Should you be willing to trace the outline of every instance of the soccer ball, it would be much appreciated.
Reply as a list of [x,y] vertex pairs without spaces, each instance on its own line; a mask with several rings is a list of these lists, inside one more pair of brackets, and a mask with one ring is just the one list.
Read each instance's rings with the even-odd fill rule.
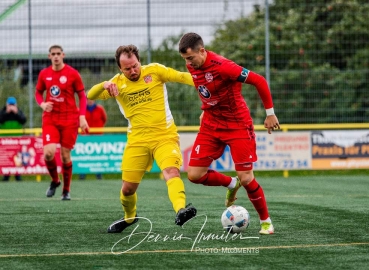
[[223,212],[223,213],[221,217],[221,222],[225,230],[230,232],[231,233],[240,233],[246,230],[249,225],[250,221],[250,217],[249,213],[244,207],[237,205],[233,205],[229,207]]

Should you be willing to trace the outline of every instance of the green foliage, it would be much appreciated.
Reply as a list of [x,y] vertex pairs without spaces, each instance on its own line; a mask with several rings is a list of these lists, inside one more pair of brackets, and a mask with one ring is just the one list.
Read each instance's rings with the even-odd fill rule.
[[[369,21],[367,17],[369,10],[369,3],[365,1],[299,1],[275,0],[269,10],[271,87],[277,114],[282,123],[326,123],[365,122],[368,115],[368,100],[366,92],[368,87],[368,66],[369,44],[363,40],[369,40]],[[260,74],[265,75],[265,10],[253,12],[249,17],[227,22],[218,28],[213,41],[209,48]],[[260,104],[258,95],[246,96],[248,104]],[[263,119],[258,116],[259,111],[251,111],[257,123]]]
[[0,62],[0,108],[1,110],[6,103],[6,99],[10,96],[14,96],[17,100],[17,105],[23,112],[27,118],[27,121],[24,127],[28,127],[30,124],[30,106],[32,106],[33,119],[32,119],[34,127],[41,127],[41,117],[42,113],[35,101],[34,94],[34,87],[24,86],[21,85],[22,73],[16,74],[16,71],[20,71],[15,63],[11,66],[5,66]]

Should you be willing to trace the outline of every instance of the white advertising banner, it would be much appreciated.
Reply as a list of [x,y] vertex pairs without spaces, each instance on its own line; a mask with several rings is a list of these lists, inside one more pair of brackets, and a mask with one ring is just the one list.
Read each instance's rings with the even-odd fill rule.
[[[272,134],[268,134],[267,132],[256,132],[257,148],[258,161],[254,165],[254,170],[292,170],[311,169],[311,140],[310,136],[311,132],[276,132]],[[190,157],[192,146],[197,134],[195,133],[180,133],[181,143],[181,148],[183,155],[183,166],[182,170],[186,171]],[[223,155],[217,160],[213,162],[210,168],[221,171],[234,171],[234,164],[228,146],[225,150]]]
[[258,161],[254,165],[254,170],[296,170],[311,169],[311,147],[310,132],[277,132],[270,134],[266,132],[256,132],[257,148]]

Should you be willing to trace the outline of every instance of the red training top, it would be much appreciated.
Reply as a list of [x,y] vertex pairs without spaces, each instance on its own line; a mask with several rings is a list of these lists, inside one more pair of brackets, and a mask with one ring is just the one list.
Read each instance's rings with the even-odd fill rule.
[[[92,108],[87,107],[86,114],[86,120],[90,128],[99,127],[104,127],[105,124],[107,120],[107,115],[105,110],[104,107],[98,104],[94,104],[94,106],[92,106]],[[98,133],[93,133],[96,134],[102,134],[102,132],[96,132]]]

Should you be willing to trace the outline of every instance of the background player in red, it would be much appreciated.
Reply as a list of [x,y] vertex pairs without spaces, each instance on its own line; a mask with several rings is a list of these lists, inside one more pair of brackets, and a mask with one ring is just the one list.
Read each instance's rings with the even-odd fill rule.
[[[253,162],[257,161],[255,137],[253,123],[249,110],[241,93],[242,83],[250,84],[255,86],[266,110],[266,118],[264,125],[270,134],[276,128],[280,129],[278,120],[274,113],[272,98],[268,85],[264,77],[238,65],[232,61],[205,49],[202,37],[195,33],[188,33],[183,35],[179,43],[179,52],[186,62],[187,68],[191,74],[202,103],[203,112],[200,118],[201,125],[192,150],[188,170],[188,177],[191,182],[211,186],[224,186],[228,188],[225,203],[227,207],[233,204],[236,199],[237,190],[242,186],[246,189],[249,198],[259,215],[261,227],[260,234],[273,234],[274,230],[268,211],[267,205],[263,190],[255,178],[253,172]],[[209,169],[210,164],[222,155],[227,144],[230,149],[237,173],[237,177],[231,177]]]
[[[57,164],[55,159],[55,155],[57,144],[61,144],[61,152],[63,183],[62,200],[70,200],[70,187],[72,175],[72,170],[71,149],[73,149],[78,133],[78,126],[84,132],[88,132],[88,125],[85,116],[87,98],[85,94],[84,87],[81,77],[77,70],[64,63],[64,59],[65,55],[60,45],[54,45],[49,48],[48,58],[51,60],[51,65],[40,72],[36,88],[35,97],[38,104],[43,109],[42,124],[42,131],[45,163],[52,179],[52,181],[46,193],[47,197],[54,196],[56,188],[61,184],[57,171]],[[76,92],[79,99],[79,110],[77,107],[75,97]],[[44,101],[43,95],[46,90],[46,97]]]
[[[104,127],[107,121],[107,115],[105,110],[103,106],[99,104],[98,104],[93,100],[87,99],[86,118],[88,124],[90,128],[100,128]],[[103,179],[102,178],[102,174],[97,172],[96,177],[99,180]],[[86,175],[85,174],[81,174],[80,173],[79,178],[81,180],[85,179]],[[101,132],[95,132],[92,134],[103,134],[102,130]]]

